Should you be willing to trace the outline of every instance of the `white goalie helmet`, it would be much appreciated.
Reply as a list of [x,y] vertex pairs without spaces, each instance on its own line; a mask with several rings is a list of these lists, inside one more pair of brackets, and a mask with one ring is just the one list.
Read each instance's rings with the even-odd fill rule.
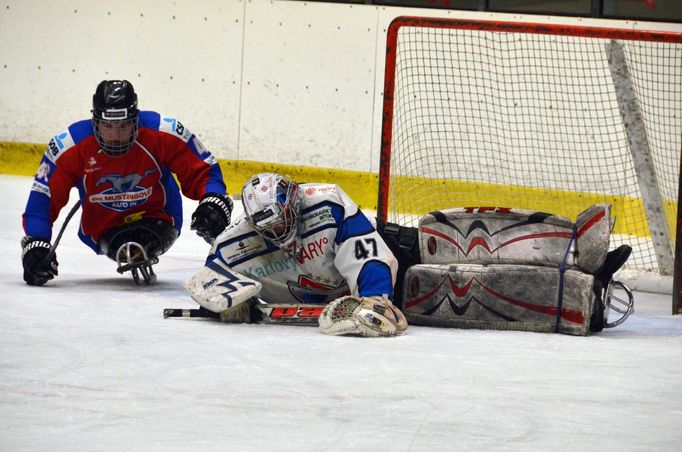
[[261,173],[253,176],[247,181],[242,190],[242,200],[246,221],[263,237],[281,248],[290,244],[297,237],[301,202],[298,195],[298,185],[287,177],[272,173]]

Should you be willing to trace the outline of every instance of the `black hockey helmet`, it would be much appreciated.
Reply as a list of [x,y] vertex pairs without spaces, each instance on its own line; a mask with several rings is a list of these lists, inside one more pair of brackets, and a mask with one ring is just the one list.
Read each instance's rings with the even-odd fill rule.
[[137,96],[131,83],[126,80],[105,80],[100,82],[93,97],[93,106],[92,110],[94,134],[100,147],[108,154],[114,156],[122,155],[131,148],[137,136],[138,120],[139,111],[137,107]]

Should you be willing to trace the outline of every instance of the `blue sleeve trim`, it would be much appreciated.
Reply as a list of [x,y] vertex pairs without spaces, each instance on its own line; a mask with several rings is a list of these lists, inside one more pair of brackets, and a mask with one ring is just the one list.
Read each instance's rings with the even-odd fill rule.
[[50,241],[52,234],[52,225],[49,218],[50,206],[50,198],[44,194],[31,191],[23,217],[26,235]]
[[384,262],[372,260],[365,263],[358,275],[357,279],[359,296],[380,296],[386,294],[389,298],[393,298],[393,291],[391,271],[388,265]]
[[[52,233],[52,224],[49,213],[50,209],[51,199],[49,195],[41,191],[31,189],[29,194],[25,210],[22,217],[26,235],[50,241]],[[46,179],[39,173],[34,178],[33,185],[38,184],[49,188],[49,178],[54,174],[55,164],[44,155],[41,160],[40,165],[48,165],[49,171]]]
[[338,229],[335,241],[338,245],[350,238],[367,234],[375,231],[375,230],[368,218],[358,209],[357,213],[352,216],[345,218]]
[[222,172],[219,165],[216,163],[211,166],[209,172],[209,179],[206,184],[205,193],[217,193],[223,195],[227,195],[227,189],[225,184],[223,178]]

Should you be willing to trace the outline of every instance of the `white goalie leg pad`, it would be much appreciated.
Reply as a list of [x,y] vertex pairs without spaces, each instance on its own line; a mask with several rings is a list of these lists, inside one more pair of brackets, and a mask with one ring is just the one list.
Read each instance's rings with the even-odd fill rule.
[[198,272],[183,284],[194,301],[203,307],[215,313],[221,313],[226,310],[233,308],[247,300],[258,295],[262,287],[260,283],[228,268],[218,261],[213,261]]
[[403,334],[406,330],[408,325],[405,317],[401,311],[391,303],[390,299],[383,297],[364,297],[346,296],[336,299],[327,305],[320,316],[319,323],[319,328],[322,333],[330,335],[358,335],[368,337],[389,337]]

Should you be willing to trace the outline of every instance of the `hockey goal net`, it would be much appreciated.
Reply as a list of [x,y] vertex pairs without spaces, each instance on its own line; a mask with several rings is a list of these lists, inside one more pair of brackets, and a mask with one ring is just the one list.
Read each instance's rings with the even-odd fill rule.
[[[616,220],[611,247],[626,243],[634,248],[627,265],[628,269],[674,275],[675,247],[680,235],[679,205],[680,157],[682,150],[682,33],[542,24],[407,17],[394,19],[388,31],[378,209],[379,219],[413,227],[424,213],[445,208],[477,206],[503,206],[548,212],[572,218],[592,204],[609,203]],[[679,296],[679,282],[673,288]]]

